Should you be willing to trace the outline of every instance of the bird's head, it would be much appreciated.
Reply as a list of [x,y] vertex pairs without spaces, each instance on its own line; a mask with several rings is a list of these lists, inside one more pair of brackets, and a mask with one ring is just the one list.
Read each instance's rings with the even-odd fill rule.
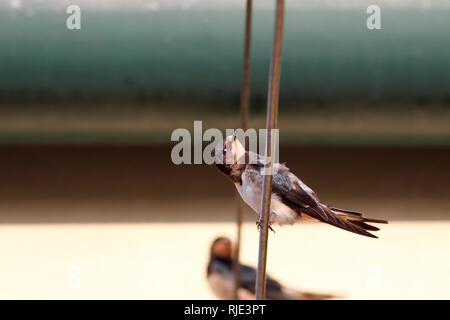
[[214,157],[216,164],[221,163],[230,165],[237,164],[243,164],[245,161],[245,157],[246,151],[244,147],[237,138],[237,135],[230,135],[225,139],[217,144],[215,148],[212,152],[212,156]]
[[231,135],[226,137],[226,139],[218,143],[212,153],[215,160],[216,166],[220,171],[234,182],[240,182],[240,177],[242,170],[245,165],[246,155],[246,150],[237,138],[236,135]]
[[209,275],[214,271],[213,264],[218,261],[222,264],[229,265],[227,266],[231,267],[233,263],[233,259],[232,257],[233,253],[232,246],[230,239],[223,237],[218,237],[212,242],[210,252],[210,257],[207,269],[207,274]]
[[225,237],[219,237],[214,240],[211,246],[211,257],[222,259],[231,259],[232,255],[232,245],[230,239],[229,239]]

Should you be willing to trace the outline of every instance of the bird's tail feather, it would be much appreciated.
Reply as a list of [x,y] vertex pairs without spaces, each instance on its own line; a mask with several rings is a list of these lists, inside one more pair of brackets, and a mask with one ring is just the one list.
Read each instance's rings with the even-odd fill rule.
[[356,225],[366,230],[374,231],[378,231],[380,230],[379,228],[368,224],[362,221],[351,221],[351,223]]
[[375,231],[381,230],[379,228],[367,223],[378,223],[387,224],[388,222],[387,220],[367,218],[362,215],[361,213],[352,211],[346,210],[330,207],[328,207],[332,212],[340,218],[347,221],[352,224],[364,230]]
[[365,228],[360,225],[353,224],[351,221],[342,217],[342,212],[340,215],[332,210],[327,206],[319,203],[319,206],[314,208],[302,208],[302,212],[314,217],[319,217],[316,210],[321,210],[322,215],[319,216],[325,215],[327,219],[320,218],[321,221],[342,229],[361,235],[373,238],[378,238],[378,237],[365,230]]
[[335,299],[339,297],[332,295],[328,294],[324,294],[307,292],[302,292],[303,300],[322,300]]
[[328,208],[338,215],[345,216],[349,219],[351,220],[353,219],[354,220],[366,222],[378,223],[387,224],[388,222],[387,220],[377,219],[375,219],[363,217],[362,213],[353,211],[346,210],[338,208],[328,206]]
[[363,216],[363,220],[364,222],[379,223],[384,224],[388,224],[388,221],[386,220],[378,219],[364,218]]
[[337,295],[318,293],[301,291],[289,288],[283,288],[283,291],[285,298],[283,299],[288,300],[319,300],[332,299],[336,299],[340,298]]

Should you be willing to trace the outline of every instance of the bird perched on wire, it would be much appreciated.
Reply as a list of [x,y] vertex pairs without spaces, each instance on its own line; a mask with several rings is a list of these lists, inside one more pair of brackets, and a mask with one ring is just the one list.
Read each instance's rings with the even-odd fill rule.
[[[384,220],[366,218],[360,213],[333,207],[320,201],[316,193],[304,183],[283,164],[275,163],[273,167],[271,198],[271,206],[269,226],[276,224],[281,225],[292,224],[304,220],[311,220],[323,222],[354,233],[369,237],[378,238],[367,231],[376,231],[380,229],[368,223],[388,223]],[[212,154],[215,159],[216,166],[236,187],[243,200],[257,213],[261,212],[262,189],[264,178],[263,174],[265,158],[251,151],[246,150],[234,134],[218,144]]]
[[[220,237],[213,241],[211,248],[210,257],[207,269],[207,278],[210,286],[215,295],[221,299],[233,299],[234,287],[234,278],[233,267],[234,261],[232,257],[232,247],[231,242],[228,238]],[[321,294],[300,291],[288,288],[284,286],[269,276],[267,276],[266,298],[273,300],[307,300],[330,299],[335,297],[331,295]],[[256,270],[250,266],[241,265],[240,272],[240,279],[238,291],[238,299],[241,300],[255,299],[255,292]]]

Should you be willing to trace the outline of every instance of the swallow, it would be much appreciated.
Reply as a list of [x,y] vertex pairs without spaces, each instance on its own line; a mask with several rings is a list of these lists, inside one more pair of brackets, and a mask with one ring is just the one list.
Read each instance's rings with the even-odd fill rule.
[[[215,295],[221,299],[228,300],[233,299],[234,277],[233,267],[235,262],[232,257],[232,247],[231,242],[228,238],[220,237],[213,241],[211,246],[210,257],[207,269],[207,278],[209,286]],[[267,276],[266,299],[275,300],[318,300],[335,298],[334,296],[325,294],[319,294],[307,292],[303,292],[286,287],[269,276]],[[240,278],[239,287],[237,292],[238,300],[246,300],[255,299],[256,269],[245,265],[241,265],[240,270]]]
[[[358,212],[336,208],[320,201],[316,193],[296,176],[285,164],[275,163],[273,167],[269,226],[275,224],[280,226],[293,224],[302,221],[309,220],[322,222],[357,234],[373,238],[378,238],[368,231],[377,231],[380,229],[369,223],[378,223],[385,224],[389,222],[385,220],[367,218]],[[259,215],[261,211],[262,189],[264,178],[263,171],[266,158],[252,151],[246,151],[237,137],[233,135],[220,142],[212,152],[217,169],[229,179],[235,186],[243,200]]]

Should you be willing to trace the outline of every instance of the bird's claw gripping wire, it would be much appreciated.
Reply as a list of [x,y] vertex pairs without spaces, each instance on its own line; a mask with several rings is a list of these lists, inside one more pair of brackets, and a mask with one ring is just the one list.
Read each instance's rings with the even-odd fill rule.
[[[262,222],[259,218],[256,222],[256,225],[259,232],[262,224]],[[270,221],[269,224],[268,228],[275,234],[275,230],[271,227]]]

